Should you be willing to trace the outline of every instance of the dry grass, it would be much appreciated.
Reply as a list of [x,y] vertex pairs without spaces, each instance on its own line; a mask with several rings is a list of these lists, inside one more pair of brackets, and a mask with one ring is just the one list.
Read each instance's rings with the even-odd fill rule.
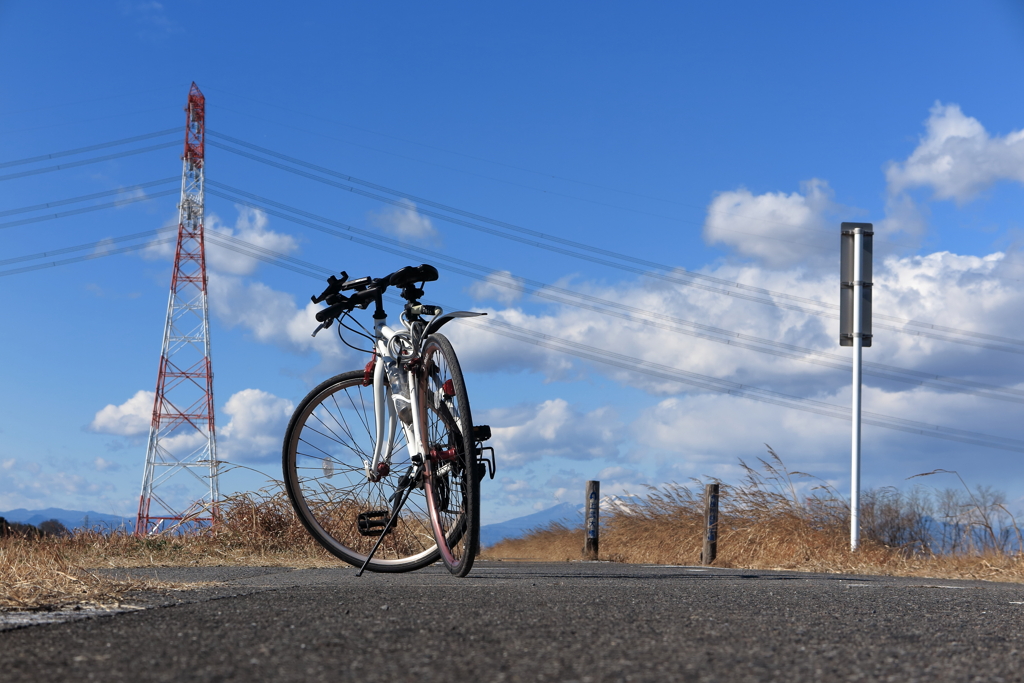
[[92,571],[98,568],[209,566],[278,566],[301,567],[334,565],[338,562],[318,546],[296,520],[286,496],[281,491],[266,490],[229,497],[221,506],[223,521],[217,533],[169,534],[140,538],[121,531],[83,531],[67,536],[22,537],[17,535],[0,538],[0,611],[54,609],[72,606],[116,604],[130,591],[185,589],[207,584],[173,584],[159,581],[114,579]]
[[[1019,527],[1006,510],[1003,497],[989,489],[902,492],[889,489],[865,493],[862,509],[864,535],[860,551],[849,553],[849,509],[841,495],[800,472],[789,472],[771,449],[757,469],[745,466],[745,477],[737,486],[722,484],[718,566],[950,578],[968,578],[1024,582],[1024,565]],[[167,534],[142,538],[119,532],[85,531],[62,537],[0,537],[0,611],[117,603],[128,591],[190,587],[143,580],[112,579],[89,569],[104,568],[207,566],[337,566],[338,561],[315,543],[296,518],[288,498],[277,485],[264,490],[229,497],[221,505],[222,522],[215,533]],[[618,562],[656,564],[699,564],[703,526],[703,487],[672,485],[650,490],[640,503],[602,516],[601,558]],[[556,524],[484,550],[484,559],[579,560],[583,538],[581,530]],[[927,475],[955,474],[938,471]]]
[[[849,551],[849,505],[833,490],[805,474],[788,471],[772,449],[756,470],[741,462],[746,476],[737,486],[722,484],[717,566],[723,567],[980,579],[1024,582],[1024,556],[1020,552],[1020,533],[1015,521],[1006,511],[1002,497],[986,488],[974,492],[952,489],[931,493],[921,488],[905,493],[891,489],[866,492],[862,501],[862,543],[856,554]],[[600,559],[629,563],[699,565],[703,530],[703,486],[688,487],[674,484],[651,490],[636,504],[625,510],[601,513]],[[521,538],[504,541],[484,551],[484,559],[580,560],[584,536],[581,529],[554,524]],[[806,495],[799,492],[812,484]]]
[[74,561],[64,539],[45,538],[39,539],[7,538],[0,545],[0,611],[22,610],[57,609],[73,606],[101,606],[118,605],[125,592],[134,590],[179,588],[180,586],[160,582],[111,579],[85,570]]
[[276,486],[259,491],[234,495],[226,498],[220,505],[221,522],[216,531],[182,534],[172,532],[146,537],[139,537],[119,531],[108,533],[99,531],[79,532],[64,541],[69,551],[83,567],[265,566],[309,567],[334,565],[337,561],[317,544],[297,520],[286,494]]

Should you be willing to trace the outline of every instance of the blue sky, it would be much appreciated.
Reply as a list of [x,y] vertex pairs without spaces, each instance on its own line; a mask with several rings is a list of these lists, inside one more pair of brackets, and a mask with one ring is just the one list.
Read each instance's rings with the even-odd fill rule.
[[[838,301],[838,223],[850,219],[876,224],[876,313],[1017,340],[1024,339],[1020,213],[1024,178],[1023,97],[1015,86],[1024,54],[1024,9],[1010,2],[715,4],[520,3],[501,9],[470,4],[307,5],[301,11],[266,2],[230,7],[188,1],[91,4],[0,3],[0,164],[182,126],[187,89],[194,80],[206,95],[208,129],[433,202],[619,254],[823,302]],[[726,395],[575,357],[464,325],[451,330],[465,366],[475,415],[495,428],[500,475],[484,487],[484,522],[494,522],[581,497],[585,480],[599,478],[608,494],[706,475],[735,479],[738,459],[756,459],[770,443],[789,465],[848,488],[849,424],[842,420]],[[47,262],[46,258],[1,265],[0,509],[59,507],[130,513],[135,509],[145,452],[143,428],[155,379],[171,263],[165,247],[6,275],[2,270]],[[718,343],[494,285],[522,278],[724,330],[842,357],[834,321],[680,285],[677,271],[666,281],[501,239],[424,213],[423,203],[390,206],[209,147],[206,179],[496,271],[490,283],[444,271],[429,295],[451,307],[480,310],[520,328],[693,373],[842,407],[849,405],[849,372]],[[291,407],[321,378],[365,363],[329,338],[308,339],[307,297],[321,289],[314,279],[211,248],[211,319],[220,445],[226,459],[278,476],[279,442]],[[1008,439],[1023,439],[1015,393],[1024,390],[1021,354],[879,329],[864,359],[915,372],[998,387],[1007,401],[867,376],[865,411]],[[867,425],[864,438],[864,486],[904,486],[908,476],[940,467],[1006,491],[1019,508],[1024,492],[1018,453]],[[124,194],[67,208],[142,196],[131,186],[180,175],[180,147],[0,181],[0,212],[118,189]],[[407,261],[209,196],[207,227],[352,275],[389,273]],[[0,261],[161,228],[176,222],[175,193],[97,211],[0,229]],[[240,468],[221,478],[225,492],[261,486],[262,476]],[[68,162],[181,138],[176,135],[60,159]],[[54,165],[55,160],[0,168],[0,176]],[[0,215],[0,223],[53,211]],[[144,189],[146,197],[176,184]]]

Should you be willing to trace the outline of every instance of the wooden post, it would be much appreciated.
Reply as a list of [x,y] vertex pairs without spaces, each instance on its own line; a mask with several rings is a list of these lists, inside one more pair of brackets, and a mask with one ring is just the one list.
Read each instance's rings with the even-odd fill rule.
[[600,485],[599,481],[588,481],[586,489],[585,526],[585,542],[583,556],[585,560],[597,560],[599,547],[599,529]]
[[705,529],[701,561],[702,565],[711,565],[717,557],[719,507],[719,484],[707,484],[705,488]]

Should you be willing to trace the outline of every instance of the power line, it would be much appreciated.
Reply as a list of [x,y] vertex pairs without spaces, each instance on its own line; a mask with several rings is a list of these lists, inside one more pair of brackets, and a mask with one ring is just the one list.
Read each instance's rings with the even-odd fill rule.
[[0,217],[4,216],[30,212],[69,204],[76,203],[134,191],[147,189],[152,187],[179,181],[177,176],[163,179],[91,194],[62,200],[2,211],[0,211]]
[[[284,107],[277,103],[262,102],[253,98],[229,92],[219,88],[213,88],[227,95],[250,101],[267,107],[271,107],[329,123],[414,145],[459,156],[466,158],[537,175],[606,191],[610,191],[645,199],[701,210],[705,210],[705,207],[655,196],[570,178],[473,155],[369,129]],[[262,119],[276,126],[283,125],[279,122],[266,119]],[[369,149],[393,155],[393,153],[369,147]],[[236,112],[248,116],[253,116],[247,112]],[[765,219],[755,219],[765,222],[776,222]],[[304,132],[310,132],[292,126],[288,126]],[[784,223],[778,222],[782,225],[791,225]],[[319,136],[324,134],[312,133]],[[745,217],[749,220],[756,220],[751,218]],[[727,214],[737,216],[737,214]]]
[[50,262],[42,263],[4,271],[0,271],[0,277],[9,276],[46,268],[57,267],[79,262],[135,251],[148,247],[170,243],[175,241],[177,237],[171,237],[151,242],[128,246],[96,253]]
[[[521,288],[536,296],[560,303],[723,344],[785,358],[842,370],[848,369],[849,363],[845,357],[816,350],[778,342],[656,313],[617,302],[512,275],[509,282],[501,282],[501,275],[489,267],[455,258],[428,249],[419,249],[418,253],[463,267],[447,267],[451,271],[478,280],[486,280],[515,289]],[[867,363],[868,374],[881,378],[1005,401],[1024,402],[1024,391],[875,363]],[[103,240],[94,243],[0,261],[1,266],[88,248],[97,248],[103,244],[141,238],[160,231],[148,231],[123,237]],[[278,206],[289,211],[302,213],[313,219],[332,223],[377,241],[385,241],[401,248],[401,243],[278,203],[225,185],[231,191]],[[293,217],[276,212],[264,205],[255,204],[211,190],[214,195],[245,204],[293,222]],[[262,250],[265,258],[250,254],[265,261],[269,258],[287,259],[310,267],[308,263],[268,250]],[[384,250],[406,258],[414,258],[418,255],[400,248]],[[63,215],[121,205],[124,201],[67,212]],[[380,249],[380,245],[357,239],[364,246]],[[231,237],[211,231],[215,239]],[[27,272],[43,265],[6,273]],[[322,228],[305,222],[299,222],[309,227]],[[138,202],[148,198],[144,197],[131,199]],[[465,268],[475,269],[477,273],[467,272]],[[34,219],[53,218],[61,214]],[[901,378],[891,373],[908,375]],[[326,274],[334,271],[320,269]],[[763,348],[758,345],[776,348]]]
[[38,253],[4,260],[0,260],[0,267],[16,263],[50,257],[73,252],[99,248],[106,245],[150,237],[177,229],[173,226],[100,240],[95,242]]
[[34,157],[0,163],[0,168],[4,168],[36,162],[83,153],[163,136],[172,133],[181,133],[181,128],[173,128],[160,131],[89,146],[42,155]]
[[[414,259],[426,257],[449,264],[444,269],[476,280],[493,282],[511,289],[519,289],[548,300],[711,341],[775,356],[847,371],[850,361],[844,356],[761,338],[686,320],[509,274],[507,278],[485,265],[459,259],[425,248],[410,251],[399,241],[313,214],[210,180],[211,194],[323,232],[406,258]],[[866,363],[865,368],[870,375],[886,379],[1012,402],[1024,402],[1024,391],[896,367],[878,363]],[[291,216],[284,212],[296,213],[311,220],[329,224],[369,239],[361,239]],[[224,188],[240,196],[221,192],[218,188]],[[267,254],[284,256],[266,249]]]
[[102,156],[71,162],[0,176],[0,181],[4,181],[28,176],[35,175],[77,167],[149,152],[181,145],[179,141],[174,141]]
[[[703,389],[838,419],[849,420],[849,409],[824,402],[785,394],[683,370],[579,343],[517,326],[498,320],[490,320],[485,325],[467,319],[466,323],[497,334],[588,360]],[[865,413],[863,423],[888,429],[1013,452],[1024,452],[1024,441],[982,433],[939,426],[873,413]],[[221,246],[316,279],[335,270],[286,256],[232,236],[211,231],[212,240]],[[176,239],[172,237],[156,241],[0,272],[0,277],[114,255],[172,242]],[[162,231],[151,231],[117,239],[128,239]],[[61,253],[83,247],[79,246],[50,253]]]
[[[499,231],[416,206],[418,213],[542,249],[645,276],[775,307],[837,320],[839,305],[753,286],[618,253],[488,218],[372,183],[221,134],[213,135],[312,170],[366,186],[402,198],[396,200],[343,184],[212,141],[209,144],[246,158],[313,180],[408,210],[408,201],[417,202],[510,230],[590,252],[599,256],[583,254]],[[875,319],[924,328],[920,330],[910,330],[875,322],[875,328],[1008,352],[1008,348],[958,339],[948,335],[954,335],[1024,347],[1024,340],[1009,338],[875,313]],[[643,270],[605,259],[598,256],[620,259],[651,268],[684,274],[688,278],[710,281],[718,285],[743,290],[738,292],[707,285],[677,276]],[[819,307],[815,309],[774,300],[776,298]],[[746,295],[748,291],[762,296]]]
[[150,200],[179,193],[179,189],[170,189],[146,195],[126,198],[112,202],[79,208],[56,213],[21,219],[0,224],[0,229],[4,229],[44,221],[101,210],[123,206],[134,203]]
[[[254,115],[250,112],[237,110],[221,105],[217,109],[227,111],[272,124],[359,148],[426,165],[548,195],[662,219],[693,226],[704,226],[704,221],[679,217],[596,200],[521,183],[419,158],[310,130],[287,123],[276,122],[270,119]],[[811,236],[834,238],[834,233],[818,228],[808,228],[794,224],[763,218],[759,218],[723,211],[714,211],[694,205],[679,203],[683,206],[705,210],[709,214],[735,217],[751,223],[770,223],[812,232]],[[832,248],[804,241],[785,238],[718,226],[718,230],[747,235],[756,239],[767,240],[800,245],[818,251],[835,251]],[[910,246],[897,244],[889,242],[895,246]]]
[[323,279],[325,275],[333,275],[335,271],[256,245],[231,235],[211,230],[206,233],[206,237],[213,243],[225,248],[230,249],[247,256],[314,278]]
[[[727,394],[846,421],[850,419],[848,408],[720,379],[663,365],[538,332],[499,320],[478,321],[466,320],[462,322],[487,331],[589,360],[719,393]],[[888,429],[1002,450],[1024,453],[1024,441],[977,432],[940,426],[873,413],[864,412],[863,423]],[[261,252],[274,252],[255,245],[240,246],[244,240],[231,237],[231,244],[222,245],[243,253],[253,246]],[[306,263],[312,269],[333,274],[334,270]],[[319,280],[322,276],[308,271],[302,274]],[[400,304],[397,299],[387,297]],[[275,263],[269,256],[268,262]]]
[[[848,408],[787,395],[683,371],[662,365],[640,360],[514,326],[503,321],[490,321],[482,323],[467,319],[463,323],[498,334],[586,359],[636,372],[717,392],[848,421],[850,417]],[[861,422],[883,428],[1002,450],[1024,453],[1024,441],[964,430],[959,430],[865,412]],[[800,405],[796,402],[815,404],[811,405]]]

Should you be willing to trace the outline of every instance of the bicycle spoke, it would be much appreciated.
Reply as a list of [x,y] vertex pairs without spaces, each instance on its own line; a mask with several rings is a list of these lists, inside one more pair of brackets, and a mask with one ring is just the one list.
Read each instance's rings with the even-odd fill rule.
[[[353,563],[360,563],[375,542],[380,539],[379,534],[361,535],[357,522],[363,513],[390,513],[399,478],[407,469],[410,463],[404,430],[397,430],[390,451],[381,456],[392,464],[390,473],[377,482],[371,482],[366,476],[363,462],[371,459],[376,436],[371,387],[362,387],[362,371],[346,374],[343,380],[313,391],[297,412],[303,416],[290,430],[291,455],[286,455],[286,469],[290,472],[289,487],[301,516],[315,536],[332,552]],[[378,570],[414,568],[433,561],[437,554],[422,489],[414,488],[391,530],[386,534],[368,569]]]

